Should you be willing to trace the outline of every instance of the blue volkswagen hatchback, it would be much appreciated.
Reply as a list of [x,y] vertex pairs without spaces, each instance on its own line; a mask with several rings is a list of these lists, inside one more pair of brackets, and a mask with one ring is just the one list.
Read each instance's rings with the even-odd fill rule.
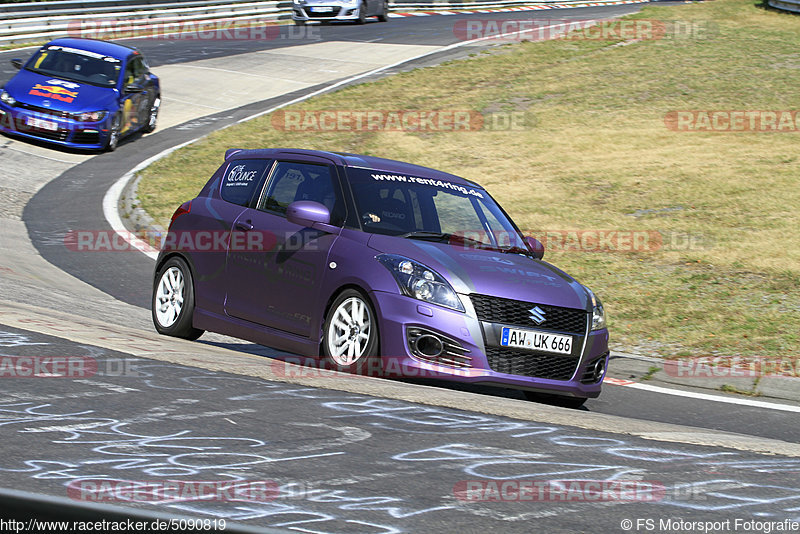
[[92,39],[62,38],[46,44],[24,63],[21,59],[14,59],[11,63],[21,71],[0,89],[0,131],[27,138],[42,140],[77,149],[97,149],[114,150],[121,138],[138,131],[147,133],[154,130],[161,101],[159,80],[150,70],[141,52],[131,47]]

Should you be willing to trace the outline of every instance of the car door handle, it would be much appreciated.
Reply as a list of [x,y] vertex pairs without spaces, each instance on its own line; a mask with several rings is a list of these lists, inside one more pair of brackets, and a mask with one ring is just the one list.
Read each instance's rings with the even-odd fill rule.
[[238,222],[235,224],[235,228],[239,230],[245,231],[249,231],[253,229],[255,227],[248,221],[246,222]]

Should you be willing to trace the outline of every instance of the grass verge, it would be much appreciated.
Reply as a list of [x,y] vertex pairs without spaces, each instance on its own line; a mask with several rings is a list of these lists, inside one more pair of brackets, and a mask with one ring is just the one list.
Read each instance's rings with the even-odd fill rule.
[[319,97],[289,109],[304,110],[472,110],[483,112],[521,111],[534,118],[524,130],[425,133],[386,131],[360,132],[287,132],[274,129],[269,115],[213,134],[146,169],[138,192],[144,207],[164,225],[179,202],[192,198],[221,162],[225,149],[287,146],[363,153],[419,163],[473,179],[486,186],[519,224],[531,234],[570,236],[569,231],[642,231],[663,237],[657,249],[622,252],[575,251],[570,241],[548,240],[546,258],[593,288],[605,300],[613,342],[669,357],[721,354],[776,358],[797,354],[800,315],[800,239],[797,232],[800,207],[798,132],[690,132],[669,130],[664,121],[670,112],[689,110],[793,110],[800,81],[800,17],[769,10],[751,0],[720,0],[677,6],[648,6],[632,18],[683,21],[714,30],[678,38],[638,41],[617,47],[618,41],[568,40],[503,45],[469,59],[416,70]]

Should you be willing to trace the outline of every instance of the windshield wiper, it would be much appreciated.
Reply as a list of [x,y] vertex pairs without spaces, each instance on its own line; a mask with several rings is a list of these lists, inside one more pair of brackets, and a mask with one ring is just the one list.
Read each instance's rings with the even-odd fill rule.
[[427,231],[414,231],[400,235],[399,237],[415,239],[428,239],[460,245],[466,245],[485,250],[495,250],[500,251],[502,250],[487,243],[467,237],[462,235],[447,233]]
[[452,234],[438,232],[424,231],[413,231],[398,236],[403,238],[422,239],[430,239],[445,240],[449,240]]
[[517,246],[511,246],[513,247],[504,248],[498,247],[496,250],[502,253],[516,254],[520,254],[530,256],[531,252],[526,248],[521,247]]

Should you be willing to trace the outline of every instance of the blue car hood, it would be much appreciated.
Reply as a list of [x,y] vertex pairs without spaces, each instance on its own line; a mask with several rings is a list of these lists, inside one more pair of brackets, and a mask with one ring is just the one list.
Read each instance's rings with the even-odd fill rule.
[[43,75],[23,69],[4,86],[4,90],[19,102],[52,109],[73,112],[108,110],[116,110],[117,106],[118,92],[113,88],[107,88],[61,79],[56,77]]

